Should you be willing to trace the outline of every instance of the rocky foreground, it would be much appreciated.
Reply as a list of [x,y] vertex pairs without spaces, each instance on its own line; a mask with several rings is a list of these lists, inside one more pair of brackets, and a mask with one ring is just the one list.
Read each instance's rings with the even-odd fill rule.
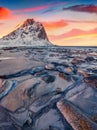
[[60,47],[38,48],[25,48],[21,47],[19,48],[4,48],[0,50],[0,130],[97,130],[97,52],[96,48],[68,48]]

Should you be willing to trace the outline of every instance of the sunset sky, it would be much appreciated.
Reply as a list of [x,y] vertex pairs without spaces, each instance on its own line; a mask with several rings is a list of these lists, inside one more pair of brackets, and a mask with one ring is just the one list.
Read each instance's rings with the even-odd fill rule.
[[97,0],[50,0],[0,0],[0,38],[5,35],[14,30],[17,25],[22,22],[28,18],[33,18],[37,21],[42,22],[46,30],[49,40],[53,43],[57,45],[68,46],[97,46]]

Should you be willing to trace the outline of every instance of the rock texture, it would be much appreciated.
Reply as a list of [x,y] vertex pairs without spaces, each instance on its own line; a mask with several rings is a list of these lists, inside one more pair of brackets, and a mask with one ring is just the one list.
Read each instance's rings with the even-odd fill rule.
[[[60,130],[96,130],[97,128],[97,80],[96,82],[97,77],[96,73],[97,67],[97,54],[96,56],[97,50],[93,47],[90,54],[89,48],[76,48],[54,47],[43,47],[37,48],[25,47],[27,48],[21,47],[16,47],[14,48],[2,48],[0,55],[1,59],[0,60],[0,76],[0,130]],[[23,27],[30,25],[28,24],[33,24],[34,21],[30,21],[29,22],[24,23]]]
[[17,26],[15,30],[10,33],[2,38],[1,40],[0,38],[0,45],[3,46],[26,46],[30,45],[31,46],[48,46],[52,45],[49,41],[45,30],[43,26],[40,22],[37,22],[33,19],[28,19],[21,24]]

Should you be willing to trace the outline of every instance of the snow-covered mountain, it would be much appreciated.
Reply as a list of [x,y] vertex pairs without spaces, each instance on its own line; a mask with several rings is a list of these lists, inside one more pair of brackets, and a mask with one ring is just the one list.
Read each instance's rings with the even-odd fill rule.
[[0,39],[0,45],[7,46],[24,46],[28,45],[29,47],[29,45],[34,46],[48,46],[52,45],[49,41],[47,35],[43,26],[40,22],[37,22],[33,19],[27,19],[27,20],[22,23],[22,24],[17,26],[16,29],[7,35]]

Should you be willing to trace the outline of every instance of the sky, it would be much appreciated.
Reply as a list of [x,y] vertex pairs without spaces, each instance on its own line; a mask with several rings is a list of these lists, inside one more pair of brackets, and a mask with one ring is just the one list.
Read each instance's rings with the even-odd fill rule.
[[32,18],[42,23],[45,28],[47,34],[49,39],[52,43],[56,45],[67,46],[97,46],[97,0],[50,0],[0,0],[0,38],[4,36],[14,30],[18,24],[23,22],[24,21],[28,18]]

